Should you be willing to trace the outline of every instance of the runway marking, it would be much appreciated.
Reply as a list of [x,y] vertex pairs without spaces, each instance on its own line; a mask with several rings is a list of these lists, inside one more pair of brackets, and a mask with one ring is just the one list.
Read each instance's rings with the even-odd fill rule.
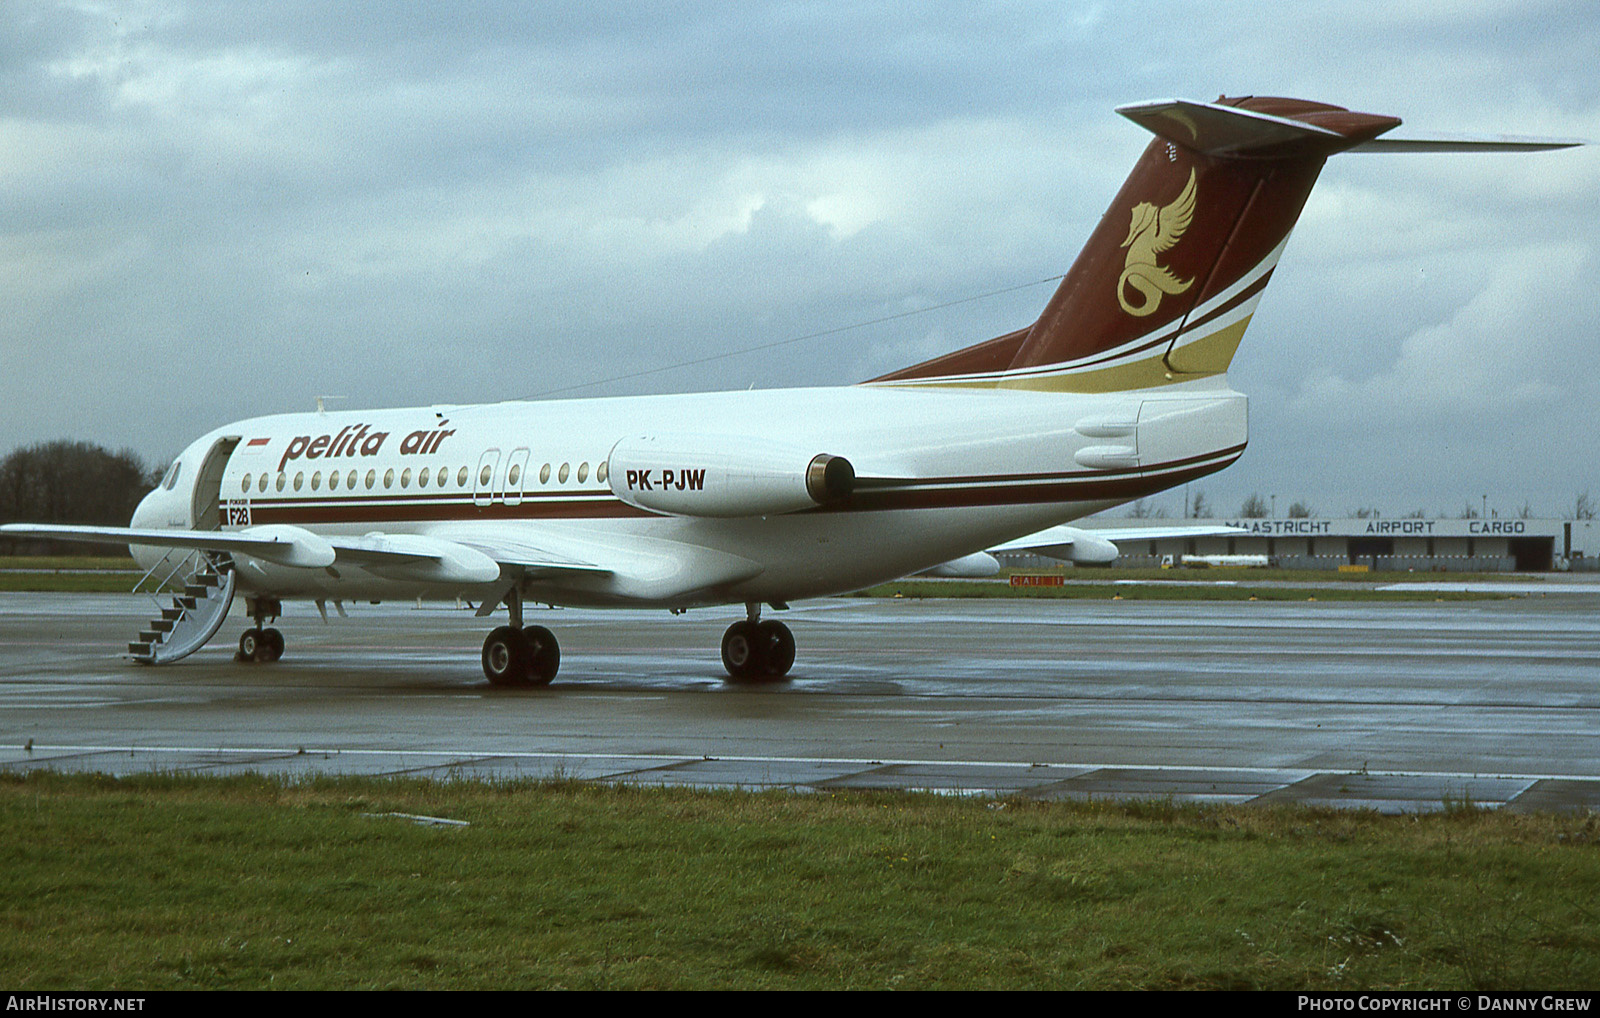
[[[990,768],[1018,768],[1040,770],[1120,771],[1159,774],[1219,774],[1292,776],[1296,782],[1320,774],[1397,778],[1414,777],[1468,780],[1547,781],[1551,780],[1597,782],[1600,776],[1579,774],[1534,774],[1417,770],[1391,771],[1368,769],[1346,771],[1301,767],[1263,767],[1129,764],[1122,762],[1056,762],[895,758],[867,758],[605,752],[451,751],[439,750],[254,747],[216,747],[49,744],[0,744],[0,752],[110,753],[140,754],[145,753],[202,754],[221,756],[269,755],[274,756],[422,757],[459,761],[466,766],[494,759],[573,761],[636,760],[658,767],[686,763],[711,762],[810,764],[843,764],[875,768],[888,766]],[[0,763],[28,762],[24,759]]]

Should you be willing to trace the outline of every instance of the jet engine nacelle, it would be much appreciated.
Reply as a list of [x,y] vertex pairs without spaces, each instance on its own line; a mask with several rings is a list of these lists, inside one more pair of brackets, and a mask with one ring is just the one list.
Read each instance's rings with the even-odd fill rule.
[[855,486],[855,472],[850,462],[842,457],[751,439],[701,435],[653,435],[624,439],[613,448],[608,459],[608,485],[622,502],[648,511],[674,515],[727,518],[783,514],[837,502],[848,496]]
[[[1106,565],[1116,560],[1120,553],[1116,544],[1090,533],[1081,531],[1074,541],[1069,554],[1065,556],[1068,560],[1080,565]],[[1055,555],[1059,558],[1064,556]]]

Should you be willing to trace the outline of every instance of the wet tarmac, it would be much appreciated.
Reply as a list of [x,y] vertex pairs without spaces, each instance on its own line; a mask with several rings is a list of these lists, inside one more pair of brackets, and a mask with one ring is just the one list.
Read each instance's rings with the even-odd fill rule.
[[235,664],[232,644],[248,623],[239,610],[209,648],[179,664],[144,668],[120,655],[154,604],[141,596],[0,593],[0,768],[130,772],[411,774],[441,777],[562,778],[657,785],[790,789],[885,788],[1052,799],[1137,798],[1192,802],[1295,802],[1399,812],[1465,804],[1516,809],[1600,809],[1600,594],[1577,585],[1558,594],[1476,602],[1246,602],[835,599],[809,603],[781,615],[797,635],[798,660],[788,681],[752,686],[726,681],[717,653],[721,632],[741,611],[530,611],[528,621],[552,628],[562,641],[562,672],[548,689],[498,690],[484,680],[477,660],[487,621],[449,606],[359,605],[325,625],[311,605],[287,605],[285,658],[274,665]]

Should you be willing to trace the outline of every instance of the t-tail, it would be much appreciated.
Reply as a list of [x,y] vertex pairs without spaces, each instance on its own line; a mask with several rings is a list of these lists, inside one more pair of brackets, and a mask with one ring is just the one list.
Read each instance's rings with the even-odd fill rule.
[[992,387],[1092,393],[1152,388],[1218,375],[1226,372],[1326,158],[1346,150],[1428,151],[1485,149],[1516,150],[1562,147],[1576,142],[1496,138],[1392,141],[1378,138],[1401,120],[1293,98],[1245,97],[1206,103],[1172,100],[1125,106],[1117,111],[1156,135],[1037,321],[1025,329],[871,380],[879,384]]

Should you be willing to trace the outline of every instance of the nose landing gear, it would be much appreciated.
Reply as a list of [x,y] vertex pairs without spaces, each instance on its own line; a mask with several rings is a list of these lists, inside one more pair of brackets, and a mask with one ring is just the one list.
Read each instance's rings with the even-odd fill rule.
[[263,625],[268,619],[275,621],[281,612],[281,602],[274,598],[247,598],[247,611],[254,618],[255,626],[245,631],[240,637],[235,661],[243,663],[273,663],[281,658],[285,649],[285,642],[281,632],[274,628],[267,628]]
[[285,649],[285,642],[281,632],[274,628],[262,628],[258,627],[247,630],[241,635],[235,660],[247,663],[270,663],[280,659]]

